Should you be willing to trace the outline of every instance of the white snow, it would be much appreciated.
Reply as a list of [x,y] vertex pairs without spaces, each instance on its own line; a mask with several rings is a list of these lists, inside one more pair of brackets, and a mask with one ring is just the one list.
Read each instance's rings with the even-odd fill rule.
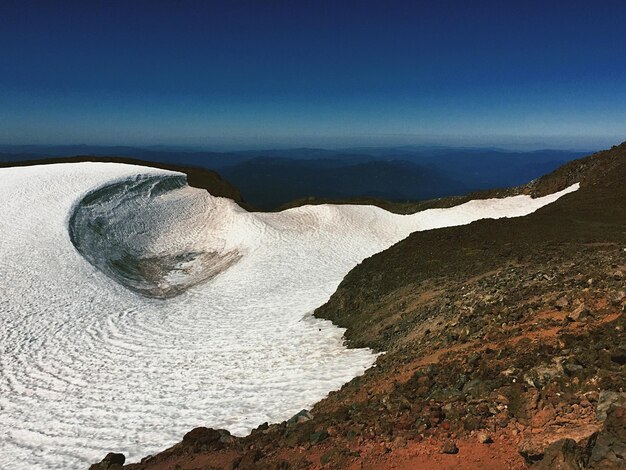
[[[415,231],[469,223],[477,219],[524,216],[576,189],[577,185],[544,198],[532,199],[527,196],[474,201],[448,209],[434,209],[407,216],[395,215],[373,206],[329,205],[299,207],[278,213],[246,213],[232,201],[187,186],[154,197],[133,199],[119,229],[131,244],[147,244],[146,252],[158,255],[180,250],[239,251],[241,258],[217,276],[169,299],[148,298],[131,291],[90,264],[72,245],[67,228],[73,209],[90,190],[141,175],[167,175],[173,173],[137,166],[106,163],[79,163],[0,169],[0,433],[0,468],[59,469],[85,468],[111,451],[124,452],[130,462],[179,442],[184,433],[197,426],[224,428],[241,435],[262,423],[280,421],[309,406],[369,367],[376,357],[368,350],[344,348],[341,329],[311,316],[312,310],[326,302],[346,273],[365,258],[388,247]],[[169,274],[169,279],[179,283],[182,271]]]

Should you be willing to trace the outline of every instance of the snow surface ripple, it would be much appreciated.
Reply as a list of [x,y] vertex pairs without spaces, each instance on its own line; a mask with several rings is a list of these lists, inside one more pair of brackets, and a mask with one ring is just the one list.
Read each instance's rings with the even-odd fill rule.
[[247,213],[229,199],[211,197],[207,192],[184,186],[135,199],[136,217],[125,229],[132,235],[148,229],[151,234],[150,254],[162,255],[192,250],[224,253],[236,251],[241,257],[212,279],[186,285],[186,291],[165,300],[142,296],[120,284],[82,257],[70,240],[68,224],[80,201],[95,189],[139,178],[171,176],[176,173],[136,166],[108,163],[77,163],[0,169],[0,181],[0,375],[0,468],[78,469],[102,458],[109,451],[125,452],[131,462],[179,441],[184,433],[197,426],[225,428],[240,436],[265,421],[278,422],[309,406],[371,366],[376,357],[367,349],[345,349],[341,330],[328,322],[313,318],[310,313],[328,299],[347,272],[365,258],[388,247],[415,231],[469,223],[477,219],[524,216],[578,188],[578,184],[547,197],[532,199],[527,196],[475,201],[448,209],[434,209],[407,216],[395,215],[373,206],[332,205],[306,206],[275,213]]

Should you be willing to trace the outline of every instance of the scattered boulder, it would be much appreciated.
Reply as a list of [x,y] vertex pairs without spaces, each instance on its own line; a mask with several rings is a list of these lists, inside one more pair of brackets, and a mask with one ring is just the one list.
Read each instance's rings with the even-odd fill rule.
[[261,424],[256,428],[252,430],[252,433],[257,432],[267,432],[265,431],[269,430],[269,423],[267,422],[265,422]]
[[626,406],[626,392],[617,392],[604,390],[599,393],[596,410],[596,418],[601,421],[605,421],[607,417],[607,412],[612,405],[619,406]]
[[546,425],[553,420],[556,416],[556,412],[554,408],[550,403],[543,407],[543,408],[533,415],[530,421],[531,426],[536,428],[540,428]]
[[219,440],[219,433],[215,430],[211,428],[202,427],[198,427],[193,429],[187,433],[183,437],[183,444],[192,444],[198,442],[208,441],[210,442]]
[[227,430],[219,429],[219,430],[203,427],[198,427],[184,435],[182,443],[184,447],[189,447],[195,452],[210,450],[219,450],[232,443],[235,439]]
[[552,443],[544,450],[544,457],[533,468],[540,470],[580,470],[585,468],[587,458],[583,449],[578,446],[575,440],[571,439],[562,439]]
[[479,442],[483,444],[489,444],[493,443],[492,437],[488,434],[484,432],[480,432],[477,437],[478,441]]
[[293,426],[297,424],[300,424],[313,419],[313,414],[308,411],[309,410],[303,409],[288,420],[287,421],[287,425],[289,426]]
[[604,429],[598,433],[591,454],[589,461],[589,468],[594,469],[622,469],[626,468],[626,407],[613,405],[609,409],[607,413]]
[[610,357],[611,361],[621,366],[626,365],[626,350],[622,349],[623,350],[614,351],[616,352],[612,353]]
[[590,316],[590,311],[586,305],[582,304],[576,308],[567,315],[567,318],[571,321],[578,322],[586,320]]
[[562,310],[568,307],[569,305],[569,301],[567,297],[565,296],[561,296],[563,297],[558,298],[555,303],[555,306],[557,310]]
[[538,462],[544,458],[544,452],[545,448],[538,442],[534,439],[525,438],[520,445],[519,452],[528,464],[533,464]]
[[322,431],[315,432],[310,435],[310,439],[309,440],[311,444],[317,444],[327,439],[329,436],[328,432],[325,430],[320,430]]
[[579,470],[584,469],[601,470],[626,469],[626,407],[613,405],[609,408],[603,429],[599,432],[593,434],[586,439],[578,443],[572,439],[562,439],[552,443],[542,452],[538,452],[536,448],[532,448],[530,452],[525,452],[523,447],[520,452],[533,467],[538,470]]
[[241,458],[237,459],[233,462],[232,469],[239,469],[243,470],[257,468],[256,464],[264,455],[257,449],[253,449],[245,453]]
[[292,468],[292,466],[288,461],[284,460],[279,460],[275,465],[275,470],[291,470]]
[[[332,448],[320,456],[320,464],[324,467],[331,469],[348,468],[348,459],[353,456],[350,450],[346,448]],[[312,466],[308,465],[305,467],[298,467],[301,468],[309,468]]]
[[556,358],[554,364],[548,365],[542,365],[532,368],[528,373],[524,375],[524,380],[528,385],[539,388],[543,387],[553,380],[554,378],[562,375],[564,371],[560,359],[562,358]]
[[474,379],[465,383],[463,386],[462,392],[467,395],[474,397],[486,396],[489,392],[489,386],[482,380],[478,379]]
[[101,462],[94,464],[90,466],[90,470],[121,470],[125,462],[125,458],[124,454],[118,453],[108,453]]
[[400,436],[397,436],[393,439],[392,444],[393,448],[402,448],[406,447],[407,443],[407,441],[404,437]]
[[460,451],[459,450],[455,442],[451,440],[447,440],[449,441],[445,441],[441,449],[441,452],[445,454],[456,454]]
[[563,365],[565,372],[570,376],[572,376],[581,371],[585,369],[584,368],[583,366],[573,361],[568,362]]
[[428,416],[428,421],[431,426],[435,426],[443,420],[444,416],[443,412],[442,407],[436,404],[434,404],[425,407],[423,411],[424,415]]

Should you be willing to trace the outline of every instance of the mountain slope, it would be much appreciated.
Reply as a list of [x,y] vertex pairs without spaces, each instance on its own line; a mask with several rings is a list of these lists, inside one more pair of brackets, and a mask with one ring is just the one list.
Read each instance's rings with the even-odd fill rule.
[[263,426],[246,438],[236,439],[201,428],[189,433],[180,444],[129,469],[191,468],[391,468],[524,468],[534,461],[541,468],[554,468],[554,461],[575,460],[589,468],[621,468],[626,437],[626,410],[615,405],[626,403],[626,316],[626,143],[568,164],[523,189],[538,196],[580,181],[581,190],[523,219],[478,221],[467,226],[416,233],[358,265],[346,277],[328,303],[315,313],[345,327],[349,344],[387,351],[365,375],[355,379],[292,422]]
[[[581,243],[618,243],[626,238],[626,188],[622,182],[626,176],[626,144],[565,165],[554,172],[528,185],[523,191],[536,196],[548,194],[577,182],[582,185],[579,192],[526,218],[507,221],[480,221],[468,227],[415,233],[393,247],[365,261],[346,277],[331,300],[315,314],[331,319],[341,326],[351,326],[341,313],[349,312],[355,325],[364,320],[354,313],[357,300],[367,304],[368,311],[377,311],[378,307],[376,300],[406,286],[444,275],[460,276],[475,275],[480,271],[485,272],[502,264],[507,255],[522,259],[542,252],[548,246],[574,244],[573,248]],[[379,272],[375,282],[365,273]],[[380,348],[385,346],[376,342],[366,345]],[[356,334],[355,329],[349,329],[348,336]],[[437,251],[428,250],[436,245]]]

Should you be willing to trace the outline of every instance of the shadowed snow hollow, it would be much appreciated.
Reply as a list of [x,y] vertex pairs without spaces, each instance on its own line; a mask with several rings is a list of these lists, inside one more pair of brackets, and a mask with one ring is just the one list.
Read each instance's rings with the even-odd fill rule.
[[79,163],[0,169],[0,283],[0,468],[63,469],[83,468],[109,451],[124,452],[132,460],[173,444],[195,426],[223,427],[241,435],[265,421],[278,422],[309,406],[369,367],[376,357],[368,350],[348,350],[343,346],[342,331],[326,321],[316,320],[309,314],[328,299],[347,272],[366,257],[387,248],[414,231],[469,223],[477,219],[524,216],[578,187],[536,200],[526,196],[472,202],[448,209],[435,209],[407,216],[395,215],[373,206],[305,206],[277,213],[247,213],[233,202],[187,186],[183,175],[144,167],[106,163]]
[[69,226],[70,238],[80,253],[95,266],[116,281],[134,291],[150,297],[169,298],[179,294],[188,288],[215,276],[236,262],[241,257],[237,249],[225,249],[226,242],[215,229],[220,212],[205,198],[201,197],[202,193],[187,186],[185,177],[181,175],[170,175],[150,176],[141,175],[94,190],[79,202],[70,218]]

